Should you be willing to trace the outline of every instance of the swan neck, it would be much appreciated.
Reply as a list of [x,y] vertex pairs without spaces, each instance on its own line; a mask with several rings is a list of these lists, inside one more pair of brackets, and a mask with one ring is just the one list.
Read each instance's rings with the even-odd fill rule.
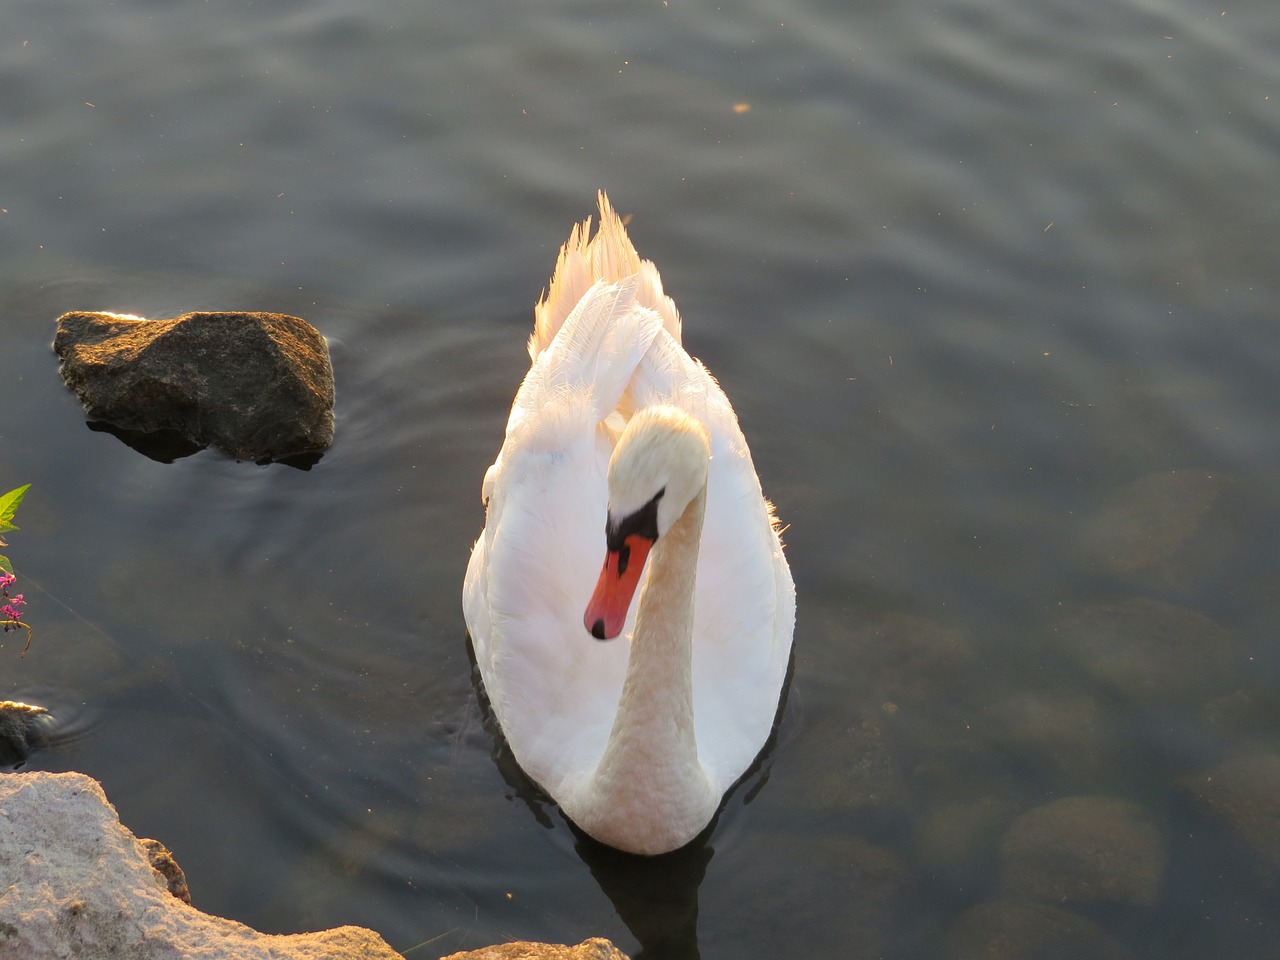
[[694,725],[692,670],[692,640],[695,580],[706,493],[705,485],[669,530],[659,538],[650,554],[639,600],[624,686],[609,740],[594,777],[595,802],[623,814],[622,821],[655,837],[654,844],[672,850],[671,837],[684,830],[675,846],[688,841],[709,819],[719,801],[699,760]]
[[[692,703],[691,658],[696,574],[706,502],[705,485],[663,536],[655,543],[650,555],[649,566],[638,600],[631,664],[640,659],[642,666],[649,658],[636,656],[635,647],[657,652],[670,650],[668,655],[690,669],[685,671],[689,698]],[[668,674],[667,687],[671,686]]]
[[650,741],[679,739],[662,745],[666,748],[677,747],[696,761],[696,742],[693,735],[692,642],[696,572],[705,507],[705,486],[653,547],[637,603],[636,619],[626,677],[609,745],[639,735]]

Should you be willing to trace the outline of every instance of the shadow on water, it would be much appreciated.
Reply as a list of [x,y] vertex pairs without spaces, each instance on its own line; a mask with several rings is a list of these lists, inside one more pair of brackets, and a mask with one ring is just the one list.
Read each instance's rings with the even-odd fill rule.
[[699,836],[679,850],[655,857],[645,857],[624,853],[597,842],[573,825],[576,840],[575,849],[625,924],[641,945],[635,960],[696,960],[700,957],[697,928],[699,888],[715,850],[708,842],[715,828],[714,820]]
[[[110,434],[135,451],[156,462],[170,464],[205,450],[209,446],[193,440],[181,431],[167,429],[152,431],[131,430],[105,421],[90,420],[85,423],[91,431]],[[323,456],[322,452],[314,451],[271,460],[256,461],[260,465],[271,463],[280,463],[306,472],[319,463]]]
[[[699,835],[678,850],[656,856],[642,856],[623,852],[596,841],[567,818],[563,818],[575,837],[574,849],[639,945],[635,960],[699,960],[698,912],[700,888],[716,849],[710,842],[726,805],[742,791],[742,804],[750,803],[768,781],[772,756],[778,740],[779,726],[790,696],[794,667],[793,648],[772,729],[759,755],[739,780],[726,793],[715,816]],[[471,664],[473,687],[481,709],[485,729],[493,738],[492,758],[508,787],[527,805],[537,822],[548,830],[556,826],[550,812],[556,804],[527,776],[516,760],[492,710],[468,634],[465,647]]]
[[206,446],[193,441],[184,434],[176,430],[142,431],[126,429],[104,421],[89,420],[85,423],[91,431],[110,434],[135,451],[157,462],[169,464],[199,452]]

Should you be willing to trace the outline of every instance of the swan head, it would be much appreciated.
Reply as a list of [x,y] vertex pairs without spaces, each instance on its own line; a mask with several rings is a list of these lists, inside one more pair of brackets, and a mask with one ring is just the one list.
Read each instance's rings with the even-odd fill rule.
[[703,424],[683,411],[667,405],[643,408],[632,417],[613,451],[608,468],[608,512],[606,524],[606,557],[597,585],[584,615],[584,627],[598,640],[612,639],[621,632],[650,549],[665,534],[706,486],[710,455],[709,437]]

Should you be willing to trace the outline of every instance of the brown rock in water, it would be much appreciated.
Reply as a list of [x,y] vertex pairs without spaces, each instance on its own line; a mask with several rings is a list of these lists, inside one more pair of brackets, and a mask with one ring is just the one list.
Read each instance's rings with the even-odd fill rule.
[[1159,832],[1140,805],[1126,799],[1098,796],[1076,796],[1050,802],[1024,813],[1014,821],[999,843],[1001,888],[1007,897],[1035,899],[1054,904],[1104,902],[1149,906],[1156,902],[1168,856]]
[[65,383],[77,395],[91,418],[135,434],[176,433],[188,439],[196,449],[212,444],[235,458],[261,462],[321,451],[332,443],[334,388],[327,343],[312,326],[300,318],[274,313],[196,312],[170,319],[150,320],[107,313],[73,312],[58,318],[54,347]]

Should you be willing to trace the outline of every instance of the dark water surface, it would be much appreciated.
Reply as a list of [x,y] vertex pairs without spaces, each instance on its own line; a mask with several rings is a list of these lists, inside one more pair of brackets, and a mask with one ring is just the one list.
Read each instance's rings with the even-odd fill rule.
[[[200,908],[273,932],[362,923],[416,959],[514,938],[573,942],[600,934],[645,957],[988,956],[1274,957],[1280,950],[1279,432],[1280,20],[1271,4],[1189,0],[719,3],[105,2],[22,0],[6,5],[0,35],[0,396],[1,488],[33,483],[9,547],[37,634],[26,660],[9,634],[0,650],[0,695],[49,705],[69,735],[26,766],[98,776],[129,827],[174,849]],[[701,846],[652,863],[616,856],[582,839],[518,776],[485,723],[472,678],[459,597],[468,551],[483,522],[479,490],[526,362],[531,310],[571,224],[589,212],[604,186],[684,313],[686,345],[719,377],[739,413],[764,484],[782,517],[799,597],[794,675],[777,741]],[[49,351],[54,317],[71,309],[109,309],[157,317],[195,309],[264,309],[303,315],[330,339],[338,388],[336,445],[309,471],[232,462],[209,451],[164,465],[87,426]]]

